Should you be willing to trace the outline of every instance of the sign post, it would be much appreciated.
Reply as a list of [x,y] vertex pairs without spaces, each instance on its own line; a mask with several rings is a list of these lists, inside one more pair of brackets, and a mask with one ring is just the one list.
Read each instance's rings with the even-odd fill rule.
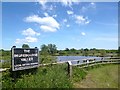
[[25,69],[35,68],[39,66],[39,51],[37,47],[33,48],[24,48],[26,49],[22,48],[16,48],[14,45],[11,49],[12,55],[11,53],[12,57],[12,71],[24,70]]

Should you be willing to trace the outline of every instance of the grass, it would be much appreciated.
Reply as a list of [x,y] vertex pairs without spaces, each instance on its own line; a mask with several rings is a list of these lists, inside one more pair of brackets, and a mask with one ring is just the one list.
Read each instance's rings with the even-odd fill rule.
[[17,72],[17,76],[15,80],[14,79],[9,71],[3,73],[2,76],[3,76],[2,78],[2,82],[3,88],[70,88],[72,87],[72,83],[70,81],[66,71],[67,67],[66,69],[67,65],[65,64],[61,64],[63,65],[54,65],[43,67],[39,67],[35,72],[35,70],[34,68],[31,72],[31,70],[27,71],[29,70],[22,71],[18,73]]
[[[61,64],[57,65],[52,65],[41,67],[37,68],[39,69],[22,70],[24,71],[15,72],[17,73],[16,76],[17,76],[14,80],[13,76],[15,75],[8,71],[2,73],[2,78],[0,78],[0,82],[2,79],[2,87],[5,88],[9,89],[10,88],[118,88],[118,64],[100,65],[95,66],[93,67],[83,68],[79,68],[79,66],[74,66],[73,69],[72,79],[70,80],[68,76],[67,68],[67,64]],[[46,61],[42,60],[44,61],[41,63],[53,62],[51,61],[53,57],[51,57],[49,55],[49,59],[46,60],[45,56],[40,59],[45,59]],[[2,66],[6,67],[10,65],[10,63],[8,64],[3,64]]]
[[86,77],[82,80],[74,83],[74,87],[77,88],[118,88],[118,64],[114,65],[116,64],[110,64],[108,65],[102,65],[96,68],[89,69],[87,72],[87,73]]

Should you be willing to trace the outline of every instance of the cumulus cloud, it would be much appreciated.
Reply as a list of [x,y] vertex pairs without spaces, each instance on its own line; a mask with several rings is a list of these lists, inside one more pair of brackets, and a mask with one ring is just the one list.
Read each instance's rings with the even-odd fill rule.
[[34,37],[28,36],[28,37],[23,38],[25,39],[16,39],[15,43],[18,44],[28,43],[37,42],[38,40],[38,39]]
[[28,42],[37,42],[38,41],[37,38],[29,36],[25,38],[25,41]]
[[18,44],[25,42],[25,40],[23,39],[16,39],[15,43]]
[[40,35],[41,34],[36,32],[31,28],[27,28],[29,29],[23,30],[21,34],[26,37],[21,39],[19,38],[17,38],[15,42],[16,44],[20,44],[27,43],[37,42],[39,40],[35,37]]
[[74,12],[69,10],[67,12],[68,15],[73,14],[74,14]]
[[42,31],[47,32],[55,32],[56,30],[56,29],[49,26],[41,25],[40,28]]
[[[37,15],[32,15],[34,16],[30,16],[25,19],[26,22],[34,22],[40,24],[40,27],[42,25],[47,26],[56,31],[58,31],[56,30],[60,28],[60,27],[59,23],[52,17],[48,16],[44,17],[40,17]],[[49,30],[51,31],[50,28]],[[44,31],[43,29],[42,31]]]
[[27,29],[22,31],[22,35],[31,36],[35,36],[35,35],[39,36],[41,34],[36,32],[32,29],[30,28]]
[[89,24],[90,23],[90,19],[89,21],[88,17],[86,17],[79,15],[74,15],[74,17],[76,21],[74,21],[78,24],[84,24],[82,25],[86,24]]

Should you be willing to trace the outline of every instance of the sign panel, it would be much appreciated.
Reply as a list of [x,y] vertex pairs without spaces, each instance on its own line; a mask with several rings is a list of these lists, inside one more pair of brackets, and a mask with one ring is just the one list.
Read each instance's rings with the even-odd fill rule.
[[27,69],[38,67],[39,63],[39,58],[38,55],[39,57],[39,52],[38,48],[31,48],[27,49],[19,48],[12,48],[12,71],[22,70]]

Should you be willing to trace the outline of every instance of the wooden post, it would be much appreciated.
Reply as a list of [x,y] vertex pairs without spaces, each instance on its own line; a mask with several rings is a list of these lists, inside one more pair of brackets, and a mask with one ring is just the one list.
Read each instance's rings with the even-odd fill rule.
[[71,80],[72,76],[72,65],[71,61],[66,62],[68,63],[68,74]]

